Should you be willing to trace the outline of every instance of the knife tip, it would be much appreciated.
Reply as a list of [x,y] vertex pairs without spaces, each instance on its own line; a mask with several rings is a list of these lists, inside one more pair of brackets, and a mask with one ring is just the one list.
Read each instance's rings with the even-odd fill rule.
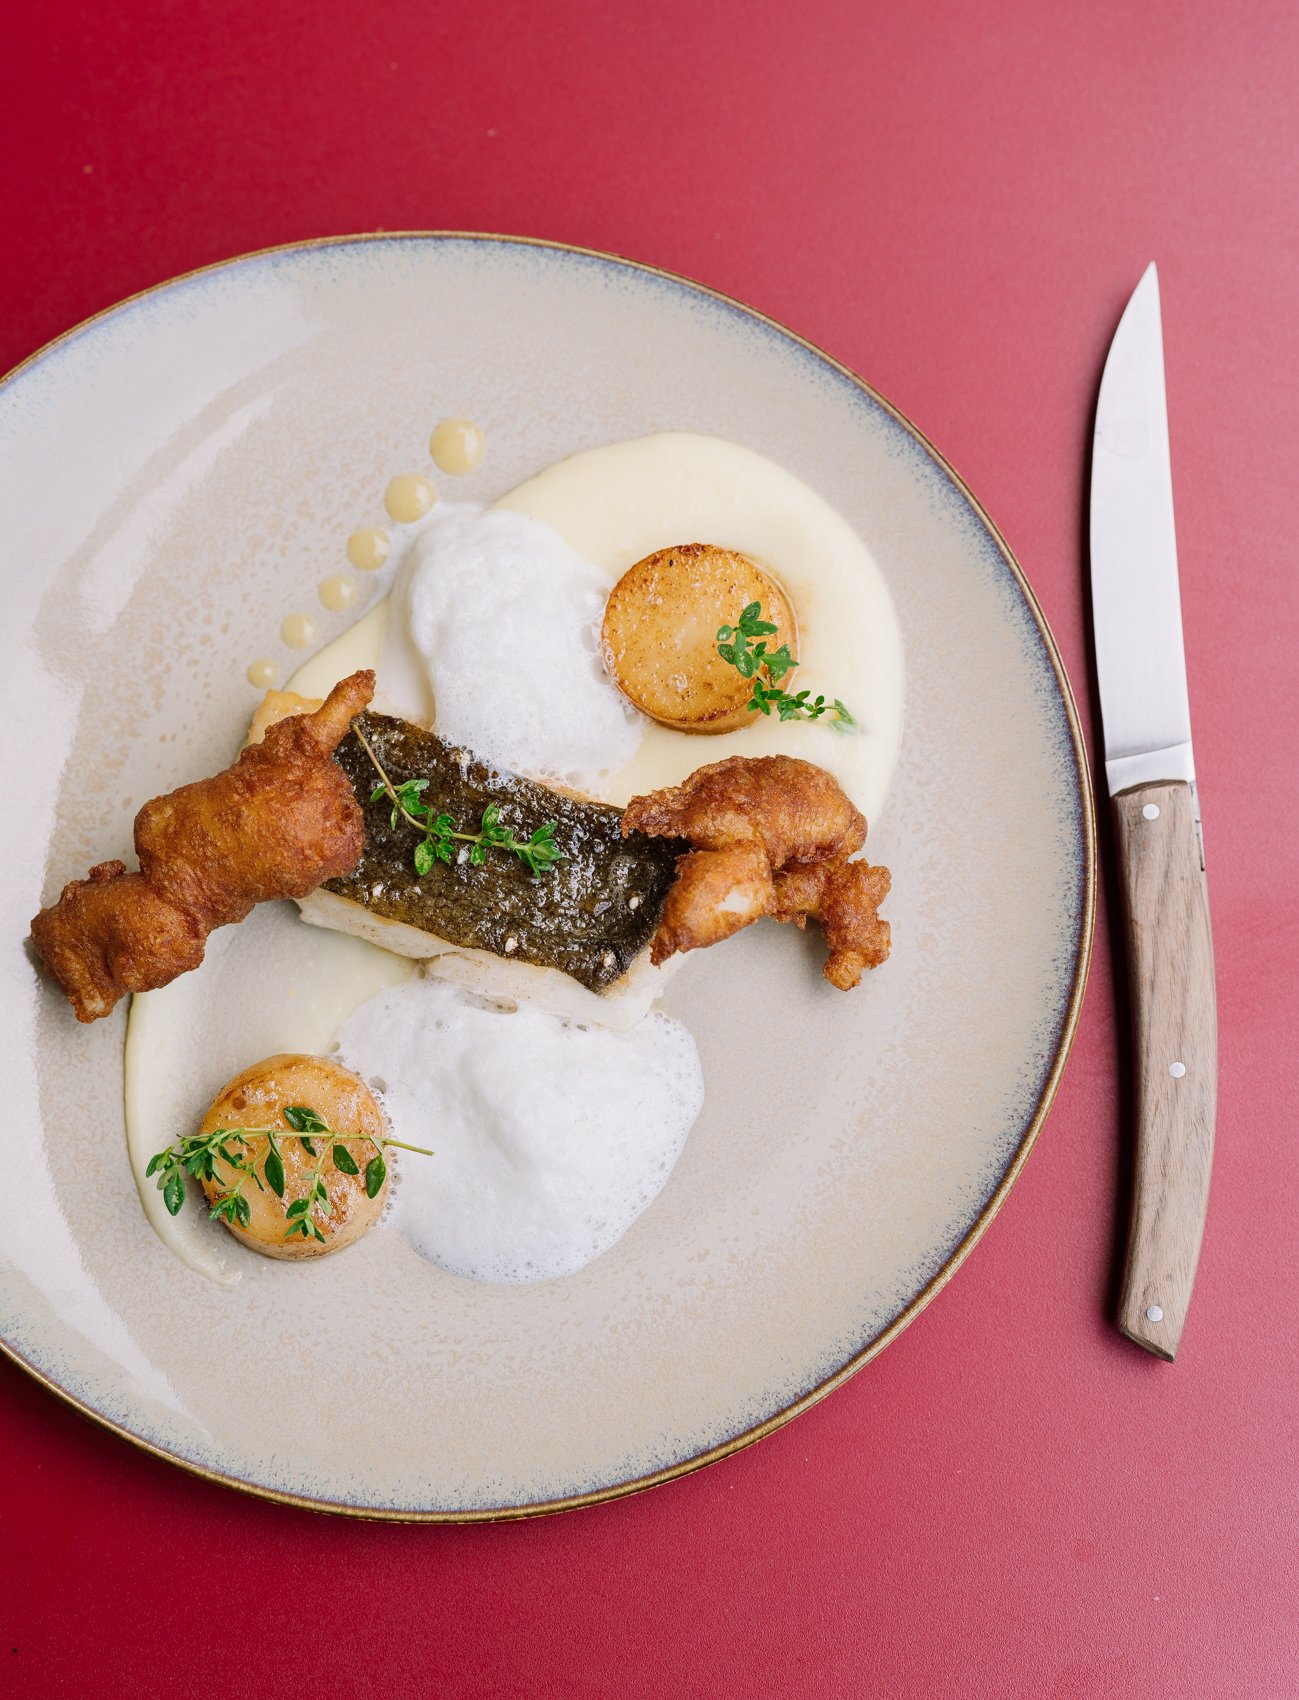
[[1129,298],[1123,313],[1123,321],[1135,321],[1153,318],[1156,342],[1162,338],[1162,332],[1159,327],[1160,311],[1160,288],[1156,263],[1152,260],[1148,264]]

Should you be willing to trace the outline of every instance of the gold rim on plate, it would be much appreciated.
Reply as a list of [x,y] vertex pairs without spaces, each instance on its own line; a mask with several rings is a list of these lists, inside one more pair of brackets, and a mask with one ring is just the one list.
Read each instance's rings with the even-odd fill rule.
[[947,1284],[985,1232],[1023,1168],[1055,1098],[1074,1040],[1090,965],[1095,913],[1096,828],[1092,783],[1075,700],[1054,636],[1038,601],[1006,540],[967,484],[919,428],[874,387],[825,350],[777,320],[719,290],[663,268],[596,249],[541,238],[461,231],[394,231],[312,239],[275,245],[190,270],[140,291],[96,313],[42,346],[0,379],[0,391],[56,349],[113,314],[177,284],[277,254],[382,241],[476,241],[534,247],[596,259],[652,275],[723,304],[772,329],[809,352],[854,384],[904,428],[962,495],[997,546],[1034,619],[1057,680],[1072,739],[1083,816],[1084,884],[1083,915],[1072,986],[1055,1060],[1026,1131],[997,1188],[954,1251],[926,1285],[876,1338],[811,1390],[760,1423],[695,1456],[652,1473],[578,1495],[520,1506],[461,1511],[388,1510],[288,1494],[198,1464],[151,1442],[100,1413],[57,1384],[0,1337],[0,1351],[75,1411],[126,1442],[195,1476],[277,1504],[362,1519],[399,1523],[462,1524],[514,1521],[598,1504],[647,1490],[717,1462],[766,1437],[833,1392],[893,1341]]

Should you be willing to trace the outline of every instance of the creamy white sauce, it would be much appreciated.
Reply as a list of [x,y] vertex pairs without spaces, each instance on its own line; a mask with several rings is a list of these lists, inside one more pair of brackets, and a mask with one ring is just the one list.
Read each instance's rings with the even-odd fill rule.
[[614,1245],[662,1188],[702,1107],[704,1087],[698,1052],[688,1029],[660,1012],[649,1015],[633,1030],[620,1034],[567,1022],[528,1006],[503,1006],[437,980],[417,978],[381,993],[356,1010],[339,1030],[339,1056],[379,1093],[396,1137],[434,1150],[433,1157],[403,1159],[390,1219],[424,1257],[452,1273],[482,1281],[532,1282],[571,1274]]
[[504,768],[596,793],[635,756],[644,722],[610,682],[598,654],[598,634],[607,590],[602,573],[568,545],[552,527],[522,514],[458,504],[441,507],[412,540],[393,590],[379,669],[386,699],[394,701],[421,672],[427,688],[399,704],[407,718],[428,719],[431,709],[439,735]]
[[[380,603],[292,675],[287,687],[318,698],[357,667],[377,668],[376,708],[427,721],[437,703],[437,730],[507,768],[561,778],[619,804],[731,754],[797,754],[829,768],[873,822],[882,807],[896,759],[902,720],[903,661],[898,625],[884,581],[865,544],[827,503],[786,471],[748,450],[714,438],[670,433],[579,454],[522,485],[480,519],[442,506],[392,539],[403,594]],[[444,1267],[485,1279],[543,1279],[577,1267],[612,1244],[661,1188],[703,1100],[698,1058],[688,1032],[656,1013],[625,1034],[589,1029],[527,1007],[502,1015],[462,989],[411,976],[410,962],[351,937],[304,926],[279,904],[213,936],[204,968],[132,1003],[126,1054],[126,1108],[131,1158],[149,1221],[180,1258],[217,1280],[232,1281],[249,1257],[192,1202],[173,1220],[143,1172],[149,1156],[195,1125],[226,1078],[277,1050],[325,1053],[340,1033],[361,1073],[385,1080],[388,1112],[439,1155],[402,1163],[394,1217],[420,1250]],[[800,664],[795,686],[843,698],[864,726],[859,736],[766,719],[724,736],[691,736],[632,719],[599,669],[593,638],[606,588],[645,553],[692,540],[744,551],[779,579],[798,611]],[[523,644],[543,667],[503,686],[500,659]],[[472,572],[450,544],[472,544]]]
[[[748,554],[779,580],[797,609],[800,667],[785,685],[843,699],[861,724],[859,733],[844,735],[823,725],[762,718],[732,733],[709,736],[685,734],[642,720],[643,735],[633,756],[592,793],[622,805],[633,795],[680,782],[699,766],[733,755],[787,754],[806,758],[833,773],[873,825],[882,811],[897,758],[902,726],[904,666],[900,630],[884,578],[866,544],[825,500],[780,466],[739,445],[703,435],[668,433],[585,451],[549,468],[503,497],[496,507],[541,520],[598,571],[606,591],[634,562],[657,549],[691,541],[712,543]],[[423,669],[412,661],[399,599],[391,598],[321,652],[289,681],[290,688],[318,696],[359,665],[378,668],[377,706],[426,720],[433,709],[428,695],[416,701]],[[495,759],[516,769],[524,764],[507,754]],[[413,550],[425,533],[420,529],[404,545]],[[475,747],[468,729],[455,735]],[[559,674],[548,681],[558,695]]]
[[583,452],[549,468],[504,497],[499,505],[547,522],[582,556],[600,565],[610,586],[634,563],[656,550],[692,541],[714,544],[746,554],[777,578],[794,606],[799,630],[798,670],[784,686],[844,700],[861,725],[857,735],[843,735],[824,725],[754,717],[753,724],[720,736],[687,735],[650,723],[638,753],[605,790],[609,800],[621,804],[634,795],[679,782],[697,767],[733,755],[789,754],[830,770],[872,823],[880,813],[896,762],[902,723],[903,661],[900,630],[884,578],[865,543],[828,503],[789,472],[753,451],[720,439],[687,433],[665,433]]
[[[287,682],[286,688],[307,697],[324,698],[339,681],[357,670],[378,667],[389,611],[389,600],[385,598],[294,672]],[[375,706],[396,714],[399,710],[390,699],[380,702],[385,693],[381,682],[375,700]]]

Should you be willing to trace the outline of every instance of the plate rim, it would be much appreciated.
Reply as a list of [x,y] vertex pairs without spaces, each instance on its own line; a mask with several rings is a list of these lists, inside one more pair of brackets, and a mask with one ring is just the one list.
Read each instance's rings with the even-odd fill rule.
[[656,277],[713,300],[776,332],[816,357],[860,389],[910,435],[967,502],[995,544],[1033,618],[1056,679],[1072,743],[1081,811],[1084,885],[1081,926],[1070,991],[1054,1059],[1026,1129],[999,1182],[968,1230],[932,1277],[881,1333],[816,1385],[764,1420],[697,1454],[653,1472],[579,1494],[514,1506],[444,1510],[367,1506],[285,1492],[207,1466],[150,1441],[64,1388],[0,1335],[0,1353],[84,1418],[133,1446],[188,1473],[263,1501],[367,1521],[447,1525],[510,1522],[579,1509],[638,1494],[723,1460],[780,1429],[844,1384],[902,1333],[949,1282],[987,1230],[1025,1166],[1053,1104],[1073,1046],[1090,971],[1095,927],[1097,840],[1093,781],[1075,696],[1050,624],[1013,550],[974,492],[922,430],[865,378],[817,344],[765,312],[682,273],[604,250],[548,238],[481,231],[399,230],[310,238],[255,249],[184,271],[122,298],[55,336],[0,377],[0,397],[22,374],[102,321],[151,296],[197,278],[281,254],[382,242],[468,241],[537,248],[599,260]]

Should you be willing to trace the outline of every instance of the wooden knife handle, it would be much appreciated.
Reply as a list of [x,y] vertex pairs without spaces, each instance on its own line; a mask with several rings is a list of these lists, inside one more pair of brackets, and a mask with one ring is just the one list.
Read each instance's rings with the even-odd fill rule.
[[1129,1338],[1170,1363],[1175,1357],[1189,1305],[1207,1209],[1217,1096],[1217,1023],[1213,957],[1206,883],[1192,791],[1187,783],[1158,783],[1123,792],[1113,799],[1125,910],[1134,1043],[1135,1105],[1135,1186],[1118,1325]]

